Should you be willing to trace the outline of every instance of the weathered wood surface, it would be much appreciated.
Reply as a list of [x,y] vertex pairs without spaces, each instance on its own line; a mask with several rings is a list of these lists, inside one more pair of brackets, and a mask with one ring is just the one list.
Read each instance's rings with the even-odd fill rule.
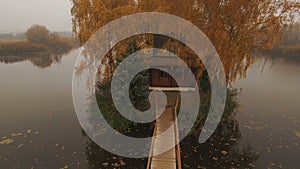
[[[176,151],[175,147],[176,139],[174,123],[174,111],[176,103],[176,101],[178,97],[178,93],[167,93],[168,100],[167,107],[163,113],[156,121],[156,136],[160,136],[154,138],[153,149],[153,155],[154,155],[151,160],[151,169],[176,169]],[[170,146],[170,144],[173,148],[166,152],[162,154],[158,155],[166,146]],[[159,135],[164,132],[166,133],[163,135]],[[159,98],[157,98],[158,103],[159,102]]]
[[154,90],[154,91],[156,90],[170,92],[184,92],[195,91],[195,88],[193,87],[149,87],[149,90]]

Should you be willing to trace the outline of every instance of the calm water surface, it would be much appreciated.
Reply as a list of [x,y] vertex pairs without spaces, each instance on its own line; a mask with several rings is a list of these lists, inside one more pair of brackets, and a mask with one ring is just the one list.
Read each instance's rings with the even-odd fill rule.
[[300,164],[300,137],[299,133],[300,129],[300,59],[291,59],[276,58],[272,61],[265,63],[263,59],[257,59],[256,63],[250,68],[246,79],[240,80],[235,83],[235,87],[243,89],[238,99],[241,107],[237,115],[241,125],[240,129],[242,134],[240,145],[250,145],[254,151],[259,152],[259,159],[253,164],[259,168],[299,168]]
[[[71,88],[73,67],[79,51],[74,51],[65,56],[59,57],[39,58],[37,57],[25,60],[15,58],[13,62],[9,63],[0,59],[0,75],[1,79],[0,88],[0,141],[9,140],[14,142],[0,145],[0,168],[61,168],[65,167],[74,168],[144,168],[148,159],[127,159],[115,156],[99,148],[85,136],[78,122],[73,106]],[[258,158],[249,166],[260,168],[299,168],[300,146],[300,139],[297,135],[300,131],[300,61],[285,59],[276,59],[272,62],[266,63],[263,70],[264,60],[258,59],[248,72],[247,78],[235,82],[234,87],[243,89],[238,98],[240,106],[237,116],[241,138],[237,140],[236,148],[250,147],[253,152],[258,153]],[[197,161],[199,159],[191,159]]]

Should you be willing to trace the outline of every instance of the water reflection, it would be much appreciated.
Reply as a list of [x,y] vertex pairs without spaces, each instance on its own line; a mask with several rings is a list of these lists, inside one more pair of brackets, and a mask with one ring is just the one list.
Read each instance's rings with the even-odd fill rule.
[[71,52],[73,50],[69,50],[67,51],[56,53],[52,53],[36,55],[22,56],[1,56],[0,58],[0,62],[2,63],[9,64],[13,64],[15,63],[28,61],[30,62],[35,66],[39,67],[40,68],[45,68],[49,67],[54,64],[60,64],[63,56],[64,56]]
[[[137,169],[146,168],[147,164],[147,158],[141,159],[136,159],[126,158],[118,156],[106,151],[98,146],[98,145],[91,140],[89,139],[86,143],[86,150],[85,152],[88,168],[92,169],[107,168],[124,168]],[[87,137],[87,136],[83,130],[82,129],[83,136]]]
[[236,122],[225,123],[221,124],[217,129],[213,135],[207,142],[203,144],[199,144],[197,141],[197,137],[193,135],[184,139],[181,144],[182,154],[181,152],[182,158],[183,168],[246,168],[253,168],[254,166],[253,162],[255,162],[259,157],[258,152],[254,151],[250,145],[243,146],[239,146],[239,141],[242,137],[241,132],[239,128],[238,122],[234,120]]
[[[11,57],[9,61],[1,58],[1,63],[11,63],[10,65],[0,64],[1,87],[0,94],[1,101],[0,136],[0,141],[5,136],[15,141],[9,145],[0,145],[0,168],[62,168],[66,166],[74,168],[145,168],[147,159],[131,159],[119,157],[100,148],[87,137],[82,131],[73,108],[71,89],[72,74],[73,68],[78,52],[71,52],[70,54],[56,58],[50,56],[46,59],[36,56],[36,63],[51,62],[50,66],[42,71],[31,63],[21,64],[14,64],[23,61],[29,61],[23,58]],[[233,115],[236,120],[220,125],[211,139],[203,145],[198,144],[196,136],[191,136],[182,141],[182,156],[183,168],[290,168],[299,168],[300,144],[297,134],[300,130],[300,107],[299,103],[300,97],[300,60],[276,58],[272,62],[267,62],[262,73],[261,71],[264,60],[259,59],[251,68],[246,79],[238,81],[233,86],[237,88],[243,88],[242,92],[237,96],[237,101],[241,108],[237,109]],[[10,134],[17,134],[22,131],[22,135],[14,137]],[[57,67],[55,63],[61,63]]]
[[[227,105],[233,105],[226,108],[226,117],[219,126],[211,138],[204,144],[199,144],[198,139],[199,133],[201,130],[201,126],[198,128],[194,128],[194,133],[190,135],[181,142],[181,156],[184,169],[203,168],[253,168],[255,167],[253,163],[260,157],[258,152],[253,150],[250,144],[246,145],[239,145],[239,142],[242,136],[239,123],[236,119],[235,115],[237,110],[235,104],[237,94],[234,88],[229,94],[229,100]],[[86,146],[86,153],[88,160],[87,160],[90,168],[146,168],[147,159],[133,159],[120,157],[110,153],[97,146],[93,141],[89,140]],[[147,129],[153,132],[151,126],[147,128],[139,128],[139,126],[130,126],[131,132],[125,133],[136,137],[140,131],[145,131],[140,135],[145,136]],[[102,108],[110,104],[112,103],[98,101]],[[209,107],[209,102],[203,101],[203,107]],[[200,119],[199,123],[203,125],[204,121]],[[113,102],[110,98],[108,102]],[[86,135],[83,131],[83,135],[86,136]]]
[[299,164],[300,146],[299,138],[296,133],[300,130],[300,116],[299,112],[300,108],[299,102],[300,98],[300,92],[299,88],[300,84],[300,62],[299,57],[279,56],[281,57],[274,57],[267,62],[261,57],[256,58],[256,62],[249,71],[246,79],[235,82],[234,86],[243,89],[242,93],[239,98],[240,109],[237,118],[241,125],[240,129],[243,135],[240,141],[240,145],[246,145],[250,144],[253,149],[260,152],[260,158],[253,164],[261,168],[297,168]]
[[201,107],[199,112],[198,119],[193,128],[189,136],[184,139],[181,143],[181,155],[183,166],[183,168],[187,169],[194,168],[254,168],[254,162],[259,159],[259,153],[252,149],[251,144],[245,145],[239,145],[241,138],[242,140],[242,135],[239,122],[236,117],[239,104],[237,98],[241,93],[241,92],[234,88],[232,89],[228,89],[227,96],[226,104],[222,120],[218,127],[215,131],[211,138],[206,142],[204,144],[200,144],[197,139],[202,129],[210,104],[210,99],[209,90],[201,91]]

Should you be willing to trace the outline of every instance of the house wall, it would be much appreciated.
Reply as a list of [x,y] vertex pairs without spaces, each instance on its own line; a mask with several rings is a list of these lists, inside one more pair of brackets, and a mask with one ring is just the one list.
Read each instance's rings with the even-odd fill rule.
[[150,73],[149,80],[150,86],[157,87],[177,87],[177,83],[176,82],[171,76],[163,74],[160,70],[154,69],[150,69]]

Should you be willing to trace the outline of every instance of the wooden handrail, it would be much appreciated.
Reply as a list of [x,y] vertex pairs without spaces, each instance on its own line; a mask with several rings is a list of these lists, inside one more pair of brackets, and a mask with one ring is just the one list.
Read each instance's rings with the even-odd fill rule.
[[[149,154],[147,165],[147,168],[145,169],[149,169],[151,168],[151,164],[153,153],[154,142],[157,132],[157,126],[155,123],[155,127],[153,133],[151,144]],[[157,112],[155,112],[157,116],[158,105],[156,96],[155,94],[155,99],[156,109],[155,111]]]
[[154,142],[157,130],[157,126],[155,124],[155,126],[152,139],[150,148],[148,160],[147,164],[147,168],[145,169],[150,169],[151,165],[151,164],[153,153]]
[[175,131],[176,143],[175,141],[176,147],[176,157],[177,165],[177,169],[182,169],[182,164],[181,160],[180,147],[179,132],[179,129],[177,121],[178,117],[177,116],[177,110],[179,102],[179,95],[178,95],[176,103],[174,110],[174,121],[175,129],[174,133]]
[[[179,129],[177,121],[178,117],[177,116],[177,111],[179,104],[179,96],[178,94],[177,98],[173,113],[174,113],[173,117],[174,123],[175,143],[175,150],[177,169],[182,169],[182,164],[181,159],[180,148],[179,133]],[[147,165],[147,168],[145,169],[150,169],[152,164],[152,160],[154,153],[154,146],[155,138],[157,134],[157,124],[155,124],[155,128],[154,128],[152,140],[150,149],[149,154]],[[155,95],[156,105],[158,105],[157,100]],[[156,114],[158,109],[157,107],[159,106],[156,106]]]

